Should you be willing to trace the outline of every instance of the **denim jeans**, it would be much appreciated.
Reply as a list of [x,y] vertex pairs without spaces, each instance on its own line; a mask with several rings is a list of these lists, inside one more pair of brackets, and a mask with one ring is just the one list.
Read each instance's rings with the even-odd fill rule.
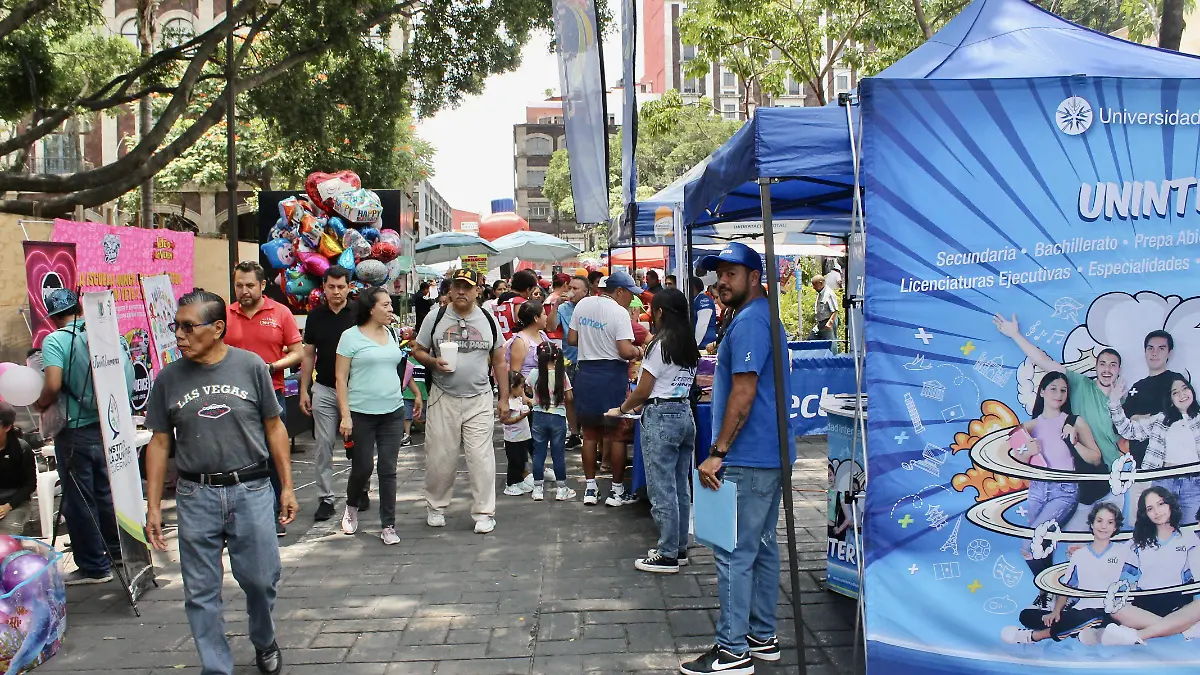
[[544,466],[548,451],[551,456],[555,475],[559,484],[565,486],[567,482],[567,473],[565,463],[565,444],[567,429],[567,422],[565,416],[533,410],[531,430],[533,438],[533,474],[535,482],[544,480]]
[[379,512],[383,529],[395,526],[395,508],[397,485],[397,462],[402,440],[404,410],[403,405],[393,412],[377,415],[351,412],[354,446],[351,472],[347,485],[347,503],[353,505],[361,495],[367,492],[376,456],[378,454]]
[[[280,511],[280,498],[282,490],[281,480],[273,459],[268,459],[268,467],[270,471],[270,482],[274,496],[273,512],[277,518]],[[276,391],[275,395],[279,404],[282,409],[280,416],[281,421],[286,425],[287,415],[286,399],[283,391]],[[268,450],[269,448],[269,438],[268,440]]]
[[643,411],[641,421],[642,458],[645,469],[647,491],[651,504],[652,515],[660,531],[657,550],[662,556],[675,557],[686,548],[691,504],[689,488],[696,433],[694,419],[688,402],[667,402],[647,405]]
[[1200,507],[1200,477],[1194,476],[1183,476],[1166,479],[1154,480],[1153,485],[1165,488],[1171,492],[1177,497],[1182,513],[1181,525],[1187,525],[1197,523],[1197,511]]
[[[1025,506],[1028,512],[1027,521],[1029,527],[1035,530],[1039,525],[1052,520],[1057,522],[1060,529],[1064,529],[1078,505],[1078,484],[1036,480],[1031,480],[1029,486]],[[1028,541],[1023,544],[1023,553],[1031,555],[1031,545]]]
[[281,573],[281,564],[271,504],[273,498],[269,480],[259,479],[228,487],[211,487],[179,479],[176,496],[179,531],[180,565],[184,584],[185,609],[201,663],[201,675],[231,675],[234,671],[234,662],[226,635],[222,595],[223,570],[222,551],[228,545],[232,573],[246,597],[250,642],[258,649],[265,649],[275,642],[275,628],[272,615]]
[[105,555],[105,546],[113,558],[120,557],[120,543],[105,453],[99,424],[82,428],[62,430],[55,438],[56,460],[63,493],[62,511],[70,536],[75,561],[79,569],[89,574],[105,573],[110,570],[110,558]]
[[780,585],[780,559],[776,535],[781,499],[781,469],[726,467],[723,479],[737,484],[737,533],[735,551],[727,552],[714,548],[717,573],[720,608],[716,640],[721,647],[739,655],[748,651],[747,634],[764,639],[776,634],[776,608]]

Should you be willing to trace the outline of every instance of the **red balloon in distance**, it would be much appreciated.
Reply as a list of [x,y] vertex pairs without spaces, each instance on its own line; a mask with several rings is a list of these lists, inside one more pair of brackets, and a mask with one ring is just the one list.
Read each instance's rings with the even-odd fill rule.
[[526,220],[513,212],[492,213],[482,218],[479,224],[479,236],[486,240],[491,241],[508,234],[520,231],[527,231],[531,228]]
[[331,208],[332,198],[342,193],[355,189],[361,188],[361,179],[352,171],[345,170],[334,173],[314,172],[307,177],[305,184],[305,191],[312,200],[327,211]]

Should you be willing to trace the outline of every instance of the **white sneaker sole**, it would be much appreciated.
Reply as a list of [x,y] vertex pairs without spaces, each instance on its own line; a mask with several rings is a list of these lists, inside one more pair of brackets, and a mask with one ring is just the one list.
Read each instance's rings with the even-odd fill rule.
[[756,659],[769,662],[775,662],[781,660],[781,652],[777,650],[769,653],[762,653],[751,650],[750,654],[753,659]]
[[679,570],[678,566],[674,567],[663,567],[643,565],[640,560],[635,562],[635,568],[640,571],[651,573],[666,574],[677,574]]

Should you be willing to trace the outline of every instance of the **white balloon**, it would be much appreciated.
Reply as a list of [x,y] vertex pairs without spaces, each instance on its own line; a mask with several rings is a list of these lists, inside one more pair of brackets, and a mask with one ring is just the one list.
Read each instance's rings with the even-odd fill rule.
[[34,369],[27,366],[16,365],[9,368],[0,376],[0,397],[14,406],[25,406],[33,404],[39,398],[44,382],[44,376]]

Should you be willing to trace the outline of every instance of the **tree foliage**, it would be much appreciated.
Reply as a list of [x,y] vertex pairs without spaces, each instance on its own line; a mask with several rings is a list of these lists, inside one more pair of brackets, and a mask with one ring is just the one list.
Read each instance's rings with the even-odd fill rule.
[[[268,121],[268,132],[286,140],[288,150],[299,151],[305,143],[311,168],[335,168],[363,156],[363,173],[377,172],[379,180],[396,181],[413,162],[392,149],[405,145],[411,113],[426,116],[482,90],[487,75],[513,70],[532,30],[550,26],[550,0],[493,0],[488,3],[444,3],[419,0],[285,0],[279,8],[254,0],[239,0],[230,15],[205,32],[177,45],[159,44],[147,58],[129,54],[113,37],[101,40],[114,53],[105,58],[81,58],[82,53],[102,54],[100,45],[69,52],[70,45],[104,33],[98,0],[0,0],[0,65],[28,65],[0,70],[0,96],[11,135],[0,143],[0,156],[9,155],[52,133],[71,117],[118,110],[147,96],[158,95],[156,123],[117,162],[69,175],[38,175],[15,171],[0,173],[0,190],[54,195],[39,199],[42,214],[62,213],[77,205],[94,206],[114,199],[179,159],[224,119],[226,88],[231,86],[250,113]],[[31,214],[37,205],[30,198],[0,200],[0,210]],[[412,38],[397,54],[384,46],[400,33]],[[234,54],[226,55],[223,43],[232,31],[238,36]],[[237,73],[232,85],[223,76],[227,59],[231,57]]]

